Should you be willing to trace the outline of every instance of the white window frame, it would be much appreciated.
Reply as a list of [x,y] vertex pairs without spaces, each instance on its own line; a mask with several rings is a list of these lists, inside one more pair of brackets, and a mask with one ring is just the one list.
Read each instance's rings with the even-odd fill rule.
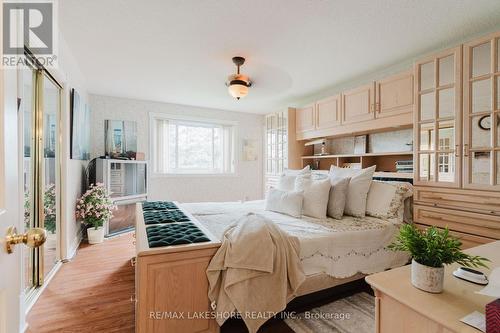
[[[171,177],[237,177],[239,168],[239,135],[238,131],[239,125],[238,121],[233,121],[218,119],[201,117],[187,116],[183,116],[176,114],[149,112],[149,126],[150,132],[149,143],[149,154],[152,168],[151,175],[152,178]],[[216,173],[192,172],[180,172],[174,173],[170,172],[166,173],[156,171],[157,159],[156,153],[157,149],[157,129],[156,124],[157,120],[161,120],[181,122],[219,125],[232,127],[233,164],[234,166],[232,172]]]

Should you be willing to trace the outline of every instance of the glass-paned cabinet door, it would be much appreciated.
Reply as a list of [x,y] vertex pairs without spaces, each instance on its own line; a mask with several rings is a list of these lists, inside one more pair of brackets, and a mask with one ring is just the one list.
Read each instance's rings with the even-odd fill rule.
[[288,145],[287,126],[288,128],[287,113],[285,112],[277,112],[266,116],[265,132],[265,138],[266,142],[265,146],[266,152],[265,154],[266,158],[265,166],[267,175],[280,175],[287,167]]
[[421,60],[415,64],[415,69],[417,104],[415,115],[415,135],[414,142],[415,160],[414,167],[415,171],[414,184],[453,187],[460,187],[461,144],[461,134],[461,65],[462,61],[461,48],[454,48]]
[[489,190],[500,190],[500,72],[500,32],[464,45],[464,172],[464,187],[469,188]]

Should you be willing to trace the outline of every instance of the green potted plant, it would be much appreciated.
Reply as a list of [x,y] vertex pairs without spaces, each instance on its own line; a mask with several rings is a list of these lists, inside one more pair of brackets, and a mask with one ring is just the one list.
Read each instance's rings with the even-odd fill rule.
[[[44,206],[44,228],[51,234],[55,234],[56,230],[56,184],[48,184],[45,189],[43,202]],[[27,190],[24,194],[24,220],[25,228],[28,229],[30,228],[31,218],[31,199],[30,194]]]
[[76,209],[76,215],[77,219],[81,219],[82,223],[87,227],[87,232],[89,244],[95,244],[103,242],[104,238],[104,230],[103,225],[113,216],[112,212],[115,208],[107,190],[102,184],[91,184],[90,188],[82,196],[77,202]]
[[56,228],[56,184],[50,184],[45,188],[44,199],[44,226],[47,231],[51,234],[55,234]]
[[455,263],[468,267],[487,267],[485,262],[490,260],[483,257],[470,255],[462,252],[460,248],[462,244],[459,239],[449,234],[448,228],[441,230],[433,226],[423,230],[418,229],[414,224],[406,224],[401,226],[399,234],[396,239],[388,248],[395,251],[408,251],[412,258],[411,271],[411,281],[414,286],[422,290],[433,293],[439,293],[443,291],[444,269],[444,265]]

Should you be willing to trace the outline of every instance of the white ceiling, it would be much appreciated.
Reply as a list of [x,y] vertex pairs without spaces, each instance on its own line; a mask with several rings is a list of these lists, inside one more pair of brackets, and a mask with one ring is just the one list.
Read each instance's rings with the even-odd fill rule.
[[[500,0],[227,0],[61,0],[59,17],[61,30],[87,80],[90,93],[191,105],[230,110],[259,113],[269,112],[294,103],[303,98],[378,69],[398,63],[415,56],[500,26]],[[247,62],[242,68],[242,72],[249,75],[255,83],[247,97],[239,101],[231,98],[224,84],[226,77],[236,70],[230,59],[235,55],[247,57]]]

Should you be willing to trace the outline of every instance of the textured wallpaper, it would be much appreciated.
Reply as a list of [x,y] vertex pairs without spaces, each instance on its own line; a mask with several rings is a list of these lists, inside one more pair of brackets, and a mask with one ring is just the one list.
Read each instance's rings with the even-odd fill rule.
[[[262,149],[263,128],[264,116],[262,115],[234,112],[171,104],[96,95],[91,95],[89,99],[92,110],[92,142],[91,157],[104,155],[104,119],[137,121],[137,150],[146,154],[146,159],[150,159],[149,148],[149,116],[150,112],[237,121],[238,125],[237,152],[237,175],[231,176],[149,176],[149,199],[154,200],[177,200],[183,202],[254,200],[263,198],[263,172]],[[245,139],[257,140],[257,161],[243,161],[241,157],[242,149],[242,142]]]

